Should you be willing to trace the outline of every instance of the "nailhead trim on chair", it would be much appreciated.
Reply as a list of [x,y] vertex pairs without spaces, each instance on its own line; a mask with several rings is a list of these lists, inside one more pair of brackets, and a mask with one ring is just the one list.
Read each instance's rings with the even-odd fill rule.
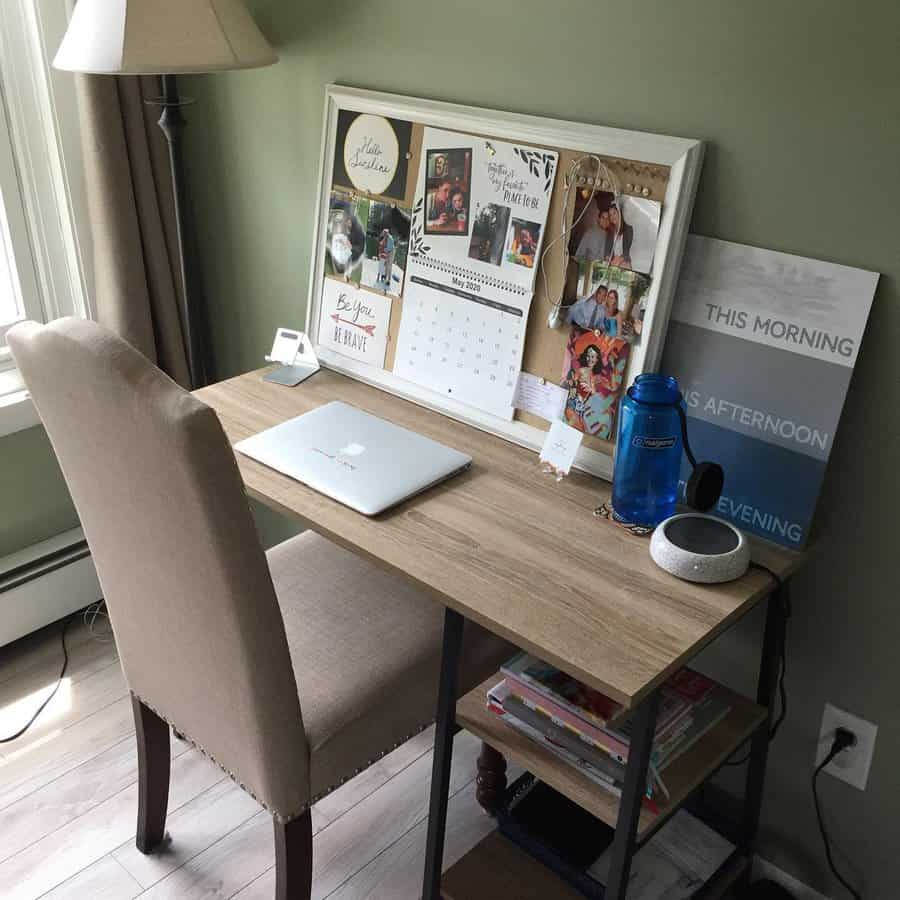
[[433,724],[435,720],[430,720],[405,736],[392,745],[368,760],[366,763],[317,794],[308,801],[297,811],[287,815],[275,809],[265,802],[249,787],[240,780],[237,775],[218,762],[214,756],[161,712],[134,692],[131,691],[132,696],[149,708],[212,762],[244,791],[252,797],[280,823],[285,824],[305,814],[314,804],[391,752]]

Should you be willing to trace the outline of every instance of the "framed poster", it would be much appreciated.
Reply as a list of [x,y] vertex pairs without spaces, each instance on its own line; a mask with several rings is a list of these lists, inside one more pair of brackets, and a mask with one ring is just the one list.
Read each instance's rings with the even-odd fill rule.
[[[611,478],[616,398],[638,374],[658,366],[703,153],[700,141],[501,112],[332,85],[326,89],[319,192],[306,327],[323,365],[539,452],[550,423],[512,404],[520,371],[559,384],[565,380],[574,332],[607,330],[603,344],[616,347],[616,353],[603,352],[615,376],[595,379],[594,390],[618,393],[579,420],[586,436],[575,466]],[[333,340],[336,288],[329,281],[384,295],[390,302],[362,304],[389,317],[384,352],[346,336]],[[615,196],[576,162],[600,159],[617,181]],[[551,328],[547,321],[554,290],[562,297],[565,282],[566,310],[579,304],[570,323],[563,314]],[[618,298],[618,332],[594,310],[602,293],[605,310]],[[567,179],[578,171],[577,193],[583,200],[576,213],[567,202]]]
[[[683,272],[673,309],[664,358],[665,371],[677,377],[686,400],[692,446],[698,457],[715,460],[725,468],[725,487],[713,512],[745,531],[798,550],[805,546],[879,276],[874,272],[754,247],[691,235],[686,248]],[[682,482],[689,477],[687,462],[683,461]]]

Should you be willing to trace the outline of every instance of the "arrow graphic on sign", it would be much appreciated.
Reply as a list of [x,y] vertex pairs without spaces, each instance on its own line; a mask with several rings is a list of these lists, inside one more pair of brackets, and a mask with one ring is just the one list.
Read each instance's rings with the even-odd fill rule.
[[336,313],[331,315],[331,317],[334,321],[343,323],[360,329],[366,332],[370,336],[374,337],[375,325],[373,324],[365,325],[349,320],[347,320],[339,316],[340,315]]

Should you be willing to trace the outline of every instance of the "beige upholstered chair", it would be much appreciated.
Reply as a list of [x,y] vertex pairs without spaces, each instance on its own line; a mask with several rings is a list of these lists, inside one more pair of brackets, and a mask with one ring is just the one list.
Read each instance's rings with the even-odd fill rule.
[[[138,848],[151,852],[164,836],[169,777],[169,722],[273,814],[279,899],[309,897],[312,861],[311,804],[431,722],[436,701],[442,622],[441,606],[411,586],[309,531],[264,553],[258,541],[233,453],[214,411],[182,389],[120,338],[94,323],[67,318],[45,326],[25,322],[9,332],[7,339],[53,444],[90,545],[113,624],[124,672],[133,698],[139,761]],[[465,690],[487,676],[510,652],[508,645],[468,623],[459,685]]]

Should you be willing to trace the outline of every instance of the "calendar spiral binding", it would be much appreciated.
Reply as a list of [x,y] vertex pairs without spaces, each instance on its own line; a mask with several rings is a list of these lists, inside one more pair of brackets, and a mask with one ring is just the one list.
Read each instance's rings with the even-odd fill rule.
[[531,291],[515,283],[492,276],[482,274],[469,268],[455,265],[438,260],[414,254],[414,259],[417,265],[436,270],[454,276],[467,278],[490,287],[501,290],[521,296],[529,295]]

